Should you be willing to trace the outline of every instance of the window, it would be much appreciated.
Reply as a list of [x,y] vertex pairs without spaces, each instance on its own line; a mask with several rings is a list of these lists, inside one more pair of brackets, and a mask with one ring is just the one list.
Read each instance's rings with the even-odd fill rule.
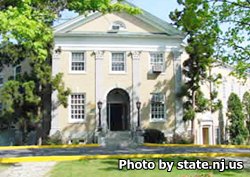
[[75,72],[79,71],[82,72],[80,71],[85,71],[85,62],[84,53],[77,52],[79,53],[72,53],[71,66],[71,71],[77,71]]
[[85,117],[85,94],[80,93],[82,94],[77,93],[79,94],[71,94],[70,97],[70,122],[72,123],[76,122],[80,122],[84,121]]
[[125,53],[112,53],[112,57],[111,70],[112,71],[124,72],[125,70]]
[[164,54],[162,53],[156,52],[154,53],[150,53],[150,62],[151,68],[153,72],[163,72],[164,68]]
[[164,94],[160,93],[153,93],[151,99],[151,120],[156,121],[161,120],[165,120],[165,98]]
[[16,80],[20,79],[21,74],[22,70],[22,69],[21,65],[17,65],[19,66],[15,66],[14,69],[14,79]]
[[119,30],[125,30],[126,28],[125,24],[123,22],[119,21],[114,21],[116,22],[113,22],[112,26],[112,30],[118,31]]

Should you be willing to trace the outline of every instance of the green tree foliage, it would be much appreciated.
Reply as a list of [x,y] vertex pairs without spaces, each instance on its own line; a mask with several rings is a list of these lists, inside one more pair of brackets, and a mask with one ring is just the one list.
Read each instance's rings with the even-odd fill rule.
[[[242,102],[243,108],[243,112],[245,117],[247,128],[250,135],[250,94],[248,91],[244,93]],[[250,142],[250,138],[248,141]]]
[[[217,50],[213,54],[214,58],[221,61],[235,66],[235,70],[232,74],[238,77],[246,78],[246,71],[249,71],[250,65],[250,36],[250,0],[177,0],[178,3],[184,6],[184,9],[181,11],[176,10],[174,15],[172,13],[172,19],[181,25],[186,32],[192,31],[196,34],[196,29],[203,31],[211,32],[211,38],[212,40],[216,39],[216,41],[209,43],[209,48],[214,48]],[[201,40],[200,43],[206,45],[206,38],[204,41],[204,44]],[[218,35],[216,38],[212,39],[214,34]],[[183,23],[190,24],[185,26],[184,27]],[[205,17],[208,21],[204,21]],[[199,27],[203,24],[202,28]]]
[[248,136],[248,131],[246,127],[245,126],[245,121],[243,111],[242,104],[239,97],[235,93],[231,93],[229,97],[227,102],[228,106],[227,111],[227,115],[230,122],[229,127],[230,142],[233,144],[243,144]]
[[176,10],[170,14],[170,18],[174,21],[174,24],[186,34],[187,44],[185,49],[189,56],[189,58],[183,62],[183,72],[186,78],[187,78],[184,86],[183,87],[183,93],[182,93],[185,98],[184,109],[184,115],[183,120],[192,120],[192,128],[194,134],[194,121],[196,112],[202,112],[208,110],[213,111],[214,109],[212,103],[214,103],[214,95],[211,94],[209,99],[205,98],[200,88],[201,81],[207,81],[212,82],[212,80],[217,80],[220,76],[212,79],[208,72],[213,65],[214,61],[213,57],[214,51],[214,46],[217,40],[218,35],[220,31],[217,23],[213,17],[214,14],[210,11],[210,7],[209,2],[202,1],[182,0],[178,0],[178,3],[184,8],[181,10]]
[[22,74],[20,78],[13,80],[13,78],[6,82],[0,92],[2,104],[4,108],[0,120],[8,125],[12,123],[19,123],[20,127],[23,127],[23,132],[27,132],[29,124],[35,123],[38,131],[43,139],[49,135],[51,118],[50,115],[51,104],[50,100],[52,91],[58,91],[59,105],[67,106],[67,97],[70,93],[70,89],[66,89],[62,80],[63,75],[61,73],[52,77],[52,58],[54,45],[53,26],[53,22],[60,17],[60,12],[66,9],[74,11],[81,14],[86,14],[91,11],[99,11],[103,13],[116,12],[121,12],[125,11],[132,14],[140,13],[139,9],[126,5],[120,0],[114,4],[109,0],[21,0],[2,0],[0,3],[0,54],[0,70],[7,66],[15,66],[22,63],[26,59],[30,61],[31,72]]
[[237,64],[235,68],[234,74],[239,77],[246,77],[246,70],[249,70],[250,66],[250,36],[250,0],[214,0],[210,2],[214,4],[213,5],[211,10],[215,14],[213,19],[217,19],[220,24],[221,32],[218,38],[219,40],[217,46],[217,52],[218,58],[225,62],[233,64]]

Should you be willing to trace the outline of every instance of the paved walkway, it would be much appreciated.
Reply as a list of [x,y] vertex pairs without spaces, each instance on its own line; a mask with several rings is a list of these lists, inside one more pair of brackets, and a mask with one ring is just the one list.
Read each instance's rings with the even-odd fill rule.
[[45,177],[49,176],[48,173],[56,163],[57,162],[38,162],[34,163],[20,163],[13,165],[6,170],[2,172],[0,172],[0,177]]
[[10,150],[0,150],[0,158],[7,157],[17,157],[38,156],[59,156],[84,155],[90,155],[101,154],[105,155],[116,154],[167,154],[192,153],[211,152],[224,153],[250,153],[250,149],[244,149],[216,148],[212,148],[190,147],[148,147],[140,146],[142,147],[132,148],[116,148],[116,149],[100,147],[94,147],[72,148],[66,148],[44,149],[32,149]]

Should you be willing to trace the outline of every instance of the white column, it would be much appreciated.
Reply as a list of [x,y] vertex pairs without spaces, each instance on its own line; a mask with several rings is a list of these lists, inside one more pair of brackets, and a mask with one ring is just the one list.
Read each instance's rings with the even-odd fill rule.
[[[50,135],[52,135],[57,131],[60,129],[59,121],[59,117],[58,112],[59,114],[58,107],[59,105],[57,96],[58,92],[56,91],[55,90],[52,94],[51,99],[52,103],[51,114],[51,126]],[[52,58],[52,75],[53,77],[57,75],[59,73],[59,69],[60,55],[61,51],[54,51]]]
[[93,52],[95,53],[95,95],[96,113],[96,126],[98,126],[99,122],[99,111],[97,107],[97,102],[99,101],[103,102],[103,104],[101,112],[101,124],[103,129],[105,129],[107,128],[107,124],[105,119],[106,117],[104,114],[105,104],[103,98],[103,68],[104,51],[97,51]]
[[[139,101],[140,101],[140,66],[140,52],[138,51],[133,51],[132,53],[131,51],[132,61],[132,77],[133,85],[132,94],[131,103],[132,101],[131,108],[131,130],[136,130],[138,120],[138,111],[136,106],[136,102]],[[141,120],[140,122],[142,123]]]
[[183,105],[182,98],[180,98],[177,96],[179,92],[180,94],[182,83],[182,69],[181,56],[182,52],[183,51],[175,49],[177,50],[173,50],[174,60],[173,62],[174,66],[174,70],[175,88],[175,133],[178,134],[182,134],[185,130],[184,131],[183,113]]

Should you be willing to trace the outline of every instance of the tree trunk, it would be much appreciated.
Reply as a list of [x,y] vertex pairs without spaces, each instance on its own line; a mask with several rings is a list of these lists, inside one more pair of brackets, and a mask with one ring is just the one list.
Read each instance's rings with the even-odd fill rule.
[[[195,117],[193,118],[191,124],[192,122],[191,129],[192,135],[194,138],[195,140],[195,134],[196,136],[195,131]],[[195,93],[197,92],[193,91],[192,94],[192,109],[195,110]]]

